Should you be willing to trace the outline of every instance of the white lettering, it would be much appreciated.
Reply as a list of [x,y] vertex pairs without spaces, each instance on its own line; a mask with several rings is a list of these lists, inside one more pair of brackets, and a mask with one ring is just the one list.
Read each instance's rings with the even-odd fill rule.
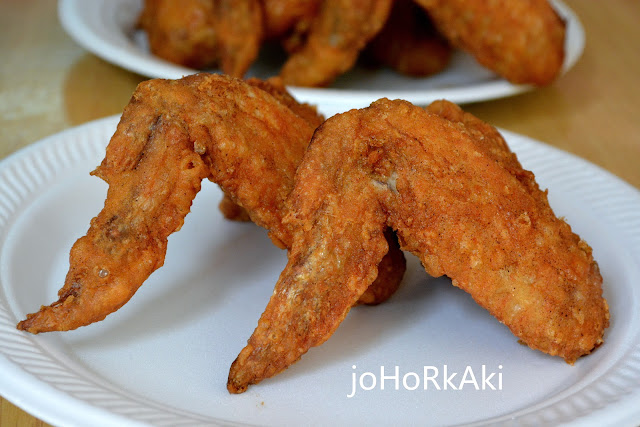
[[444,378],[444,390],[447,390],[449,385],[453,390],[458,390],[452,382],[453,378],[458,374],[454,372],[451,376],[447,376],[447,372],[448,366],[444,364],[443,380]]
[[[424,375],[424,387],[423,385],[424,390],[428,390],[428,382],[431,381],[437,390],[440,390],[440,387],[436,380],[438,376],[439,372],[437,368],[433,366],[424,366],[423,377]],[[434,372],[433,376],[428,375],[429,370]]]
[[[471,366],[467,366],[464,373],[460,383],[459,385],[459,389],[462,390],[465,384],[473,384],[475,389],[479,391],[479,386],[477,382]],[[483,367],[484,369],[484,364]]]
[[488,376],[486,376],[486,366],[482,364],[482,390],[486,390],[486,386],[487,386],[492,390],[496,390],[494,386],[491,382],[492,379],[495,375],[495,373],[492,373]]
[[[366,391],[369,391],[375,388],[377,383],[377,379],[375,375],[371,372],[365,372],[360,376],[359,383],[361,388]],[[368,377],[371,377],[372,381],[371,380],[371,385],[367,387],[367,386],[364,385],[364,378],[368,376]]]
[[471,366],[466,366],[464,371],[455,372],[446,364],[440,368],[435,366],[423,366],[423,377],[418,373],[411,371],[405,373],[401,376],[400,367],[396,364],[391,372],[384,366],[380,366],[380,378],[373,372],[358,373],[356,365],[352,365],[351,382],[351,391],[346,395],[348,399],[355,396],[357,387],[365,391],[375,390],[379,383],[380,390],[400,390],[400,378],[402,378],[402,386],[405,390],[412,391],[419,389],[422,384],[422,389],[449,390],[461,391],[466,387],[472,386],[476,390],[502,390],[503,384],[502,365],[498,365],[498,371],[490,372],[487,365],[480,365],[481,374]]
[[[356,383],[356,374],[354,371],[352,374],[352,393],[349,395],[348,393],[347,397],[350,398],[354,396],[355,395]],[[353,365],[352,368],[353,369],[355,370],[356,369],[356,365]]]
[[395,366],[395,373],[394,375],[386,376],[385,374],[385,370],[384,366],[381,366],[381,382],[380,386],[381,390],[384,390],[384,384],[385,380],[395,380],[395,390],[399,390],[399,366]]
[[[411,391],[415,390],[419,387],[420,383],[420,379],[418,374],[414,372],[409,372],[403,376],[403,385],[406,390],[410,390]],[[413,376],[414,380],[414,385],[409,387],[407,379],[408,378]]]

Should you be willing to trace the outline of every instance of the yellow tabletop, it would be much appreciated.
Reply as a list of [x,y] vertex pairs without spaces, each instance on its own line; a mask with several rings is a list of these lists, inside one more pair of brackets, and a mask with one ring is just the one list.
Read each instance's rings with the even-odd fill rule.
[[[504,99],[467,105],[465,109],[495,125],[543,141],[584,158],[606,169],[640,189],[640,26],[640,2],[636,0],[565,0],[582,21],[586,32],[586,46],[583,56],[572,70],[549,87]],[[62,29],[57,19],[56,2],[49,0],[4,0],[0,5],[0,159],[48,135],[91,120],[121,112],[137,84],[146,78],[111,65],[79,47]],[[0,396],[0,426],[42,426],[46,424],[24,412]]]

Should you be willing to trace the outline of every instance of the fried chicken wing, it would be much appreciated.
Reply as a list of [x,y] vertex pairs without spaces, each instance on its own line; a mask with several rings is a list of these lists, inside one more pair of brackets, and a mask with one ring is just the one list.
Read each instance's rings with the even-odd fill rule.
[[546,0],[414,0],[429,13],[436,27],[454,46],[467,51],[474,56],[479,63],[514,83],[527,83],[541,86],[551,83],[561,72],[564,56],[565,23]]
[[[321,0],[263,0],[262,3],[264,12],[265,30],[265,38],[270,39],[276,39],[288,36],[292,31],[297,32],[301,32],[310,25],[318,10]],[[300,29],[295,27],[301,26]]]
[[[274,242],[282,247],[289,247],[292,233],[282,222],[282,206],[292,187],[294,175],[320,117],[313,108],[297,103],[280,87],[254,80],[248,83],[221,75],[201,74],[177,80],[152,80],[141,83],[135,91],[107,148],[105,159],[93,173],[110,184],[103,210],[92,220],[87,234],[75,243],[70,254],[70,268],[57,301],[18,323],[18,328],[34,333],[58,330],[69,330],[101,320],[127,302],[152,272],[163,265],[169,235],[180,229],[204,177],[220,185],[225,194],[257,224],[268,229]],[[398,287],[405,266],[402,254],[397,244],[391,248],[390,261],[369,294],[363,292],[363,303],[379,302]]]
[[297,86],[325,86],[329,84],[337,77],[353,66],[360,52],[371,38],[375,36],[386,22],[393,0],[358,0],[354,1],[338,0],[324,0],[317,15],[313,21],[305,42],[304,46],[294,52],[283,65],[280,74],[285,84]]
[[139,27],[145,31],[148,39],[150,51],[162,59],[191,68],[202,69],[213,66],[218,62],[218,36],[215,25],[214,16],[214,4],[212,0],[187,0],[179,2],[172,0],[145,0],[142,12],[139,19]]
[[223,192],[223,196],[219,204],[219,209],[225,218],[231,221],[243,222],[247,222],[251,221],[249,215],[245,209],[235,203],[230,196]]
[[375,64],[386,65],[402,74],[417,77],[424,77],[440,72],[448,65],[452,51],[451,45],[438,34],[426,13],[411,0],[395,0],[389,18],[380,32],[368,44],[365,51],[365,56]]
[[219,57],[220,67],[223,73],[236,77],[243,77],[257,57],[263,38],[263,17],[262,8],[259,0],[214,0],[215,20],[219,41]]
[[287,202],[288,213],[283,220],[295,231],[288,261],[254,333],[231,367],[227,387],[231,393],[241,393],[248,387],[289,367],[311,347],[320,345],[332,335],[368,283],[376,277],[376,267],[387,249],[383,231],[389,226],[396,230],[402,248],[418,256],[429,275],[447,276],[530,347],[565,359],[570,364],[603,342],[603,332],[609,321],[608,306],[602,295],[602,279],[589,247],[564,221],[556,217],[531,173],[523,169],[496,130],[445,101],[432,105],[427,111],[403,101],[379,100],[367,108],[331,117],[317,130],[296,175],[295,186]]
[[242,77],[256,58],[262,41],[263,33],[262,9],[259,0],[246,0],[233,2],[229,0],[190,0],[178,2],[171,0],[146,0],[138,24],[147,34],[151,52],[160,57],[174,63],[197,69],[203,69],[219,65],[224,73],[236,77]]
[[[315,129],[324,121],[324,117],[318,113],[316,109],[307,104],[298,103],[287,91],[281,79],[277,77],[273,77],[267,81],[255,78],[246,79],[247,83],[263,90],[270,94],[289,108],[295,113],[305,120]],[[226,219],[241,222],[246,222],[251,220],[246,210],[236,204],[228,194],[224,194],[219,206],[220,210]]]

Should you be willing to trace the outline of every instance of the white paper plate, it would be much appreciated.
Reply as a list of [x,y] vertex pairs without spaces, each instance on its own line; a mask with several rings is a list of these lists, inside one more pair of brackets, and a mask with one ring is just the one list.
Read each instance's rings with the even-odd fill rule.
[[[165,266],[152,275],[128,304],[102,322],[70,332],[33,335],[16,330],[16,323],[42,304],[54,301],[68,269],[68,251],[103,205],[107,185],[88,174],[100,161],[119,118],[111,117],[57,134],[12,155],[0,164],[0,394],[39,418],[56,425],[216,425],[220,424],[301,425],[377,425],[520,424],[637,425],[640,421],[640,275],[640,192],[608,173],[574,156],[515,134],[503,133],[526,167],[535,172],[542,187],[550,189],[550,204],[592,245],[603,275],[612,318],[603,346],[573,366],[524,346],[504,327],[446,279],[431,279],[411,256],[403,287],[390,301],[378,307],[355,307],[332,338],[280,375],[252,387],[243,395],[229,395],[225,388],[229,366],[253,330],[285,262],[285,253],[272,245],[263,230],[252,224],[226,222],[216,208],[221,191],[206,181],[182,230],[171,236]],[[352,374],[376,373],[378,378],[383,365],[387,376],[399,369],[398,391],[392,378],[384,381],[385,389],[357,390],[352,399]],[[461,390],[444,389],[444,365],[457,386],[468,365],[480,386],[483,365],[497,391],[466,384]],[[440,370],[439,388],[409,390],[416,379],[409,374],[406,388],[401,380],[409,371],[422,375],[426,366]],[[363,384],[370,387],[372,379],[365,374]]]
[[[321,112],[328,116],[353,108],[361,108],[380,98],[405,99],[417,105],[425,105],[437,99],[446,99],[459,104],[505,97],[533,89],[530,85],[513,85],[480,66],[467,54],[456,52],[451,64],[444,72],[430,78],[408,78],[387,70],[369,71],[357,68],[342,76],[329,89],[305,88],[289,88],[298,100],[318,105]],[[129,70],[153,78],[179,78],[197,71],[167,62],[151,54],[143,33],[134,28],[141,6],[141,0],[61,0],[59,4],[59,16],[64,28],[77,43],[105,60]],[[577,16],[565,5],[559,1],[553,1],[557,9],[567,22],[565,73],[575,64],[582,53],[585,41],[584,30]],[[249,72],[249,76],[268,77],[278,73],[280,64],[269,56],[269,52],[264,52]]]

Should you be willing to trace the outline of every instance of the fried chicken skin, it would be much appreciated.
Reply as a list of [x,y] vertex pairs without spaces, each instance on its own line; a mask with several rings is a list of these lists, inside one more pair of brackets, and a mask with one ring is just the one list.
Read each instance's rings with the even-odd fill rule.
[[188,0],[184,1],[162,0],[145,0],[139,20],[139,26],[147,33],[150,49],[152,53],[171,62],[191,68],[204,69],[219,65],[224,74],[242,78],[256,58],[263,38],[263,23],[262,8],[259,0],[232,1],[228,0]]
[[171,0],[145,0],[138,24],[147,34],[150,51],[162,59],[191,68],[201,69],[214,66],[218,59],[218,35],[215,27],[214,14],[214,3],[210,0],[187,0],[179,2]]
[[452,53],[452,49],[447,41],[438,34],[426,13],[411,0],[395,0],[389,18],[380,32],[370,41],[365,50],[365,58],[375,64],[385,65],[402,74],[415,77],[423,77],[435,74],[445,69],[448,64]]
[[448,40],[452,45],[468,52],[474,56],[479,63],[514,83],[523,84],[546,85],[552,82],[561,72],[564,56],[565,23],[546,0],[414,0],[429,13],[436,27]]
[[263,15],[260,0],[215,0],[215,19],[219,40],[219,61],[222,72],[228,75],[240,78],[244,76],[257,57],[263,38]]
[[[253,80],[248,83],[221,75],[201,74],[177,80],[152,80],[141,83],[135,91],[107,148],[104,160],[92,174],[105,180],[109,186],[104,208],[91,222],[88,232],[73,245],[70,254],[70,268],[56,302],[39,310],[18,324],[18,328],[33,333],[74,329],[103,319],[126,303],[149,276],[164,263],[168,235],[180,229],[203,179],[207,178],[219,184],[225,194],[257,224],[268,229],[274,242],[282,247],[290,246],[291,232],[282,222],[282,205],[292,188],[294,175],[320,117],[312,107],[297,103],[280,87]],[[391,293],[398,287],[405,266],[401,251],[396,244],[392,249],[399,253],[391,254],[393,267],[400,270],[381,278],[371,294],[363,293],[364,303]]]
[[247,211],[233,201],[230,196],[224,193],[222,198],[219,204],[219,209],[223,216],[227,219],[231,221],[244,222],[250,222],[251,220]]
[[[276,76],[266,81],[256,78],[252,78],[245,80],[250,84],[265,91],[270,94],[289,108],[295,113],[305,120],[315,129],[324,121],[324,117],[318,113],[316,109],[307,104],[298,103],[287,91],[281,79]],[[237,205],[228,194],[224,193],[223,197],[219,205],[219,208],[224,217],[229,220],[243,222],[251,221],[249,215],[244,208]]]
[[379,100],[367,108],[331,117],[317,130],[296,175],[295,186],[287,202],[288,212],[284,220],[295,232],[287,264],[252,337],[231,366],[227,387],[231,393],[241,393],[250,386],[287,368],[312,347],[320,345],[332,335],[368,283],[376,277],[376,267],[388,248],[383,232],[389,225],[397,232],[402,248],[418,256],[429,275],[449,277],[531,348],[562,357],[570,364],[602,343],[609,317],[607,304],[602,295],[602,279],[589,246],[571,231],[570,226],[555,216],[532,173],[524,170],[497,131],[453,105],[442,101],[425,110],[403,101]]
[[265,39],[278,39],[283,37],[287,37],[294,33],[306,32],[311,22],[315,16],[320,6],[321,0],[262,0],[265,26]]
[[311,25],[303,47],[293,52],[281,69],[280,75],[286,85],[301,86],[327,86],[336,78],[354,65],[360,52],[365,46],[380,30],[386,21],[392,5],[393,0],[324,0],[317,15]]

